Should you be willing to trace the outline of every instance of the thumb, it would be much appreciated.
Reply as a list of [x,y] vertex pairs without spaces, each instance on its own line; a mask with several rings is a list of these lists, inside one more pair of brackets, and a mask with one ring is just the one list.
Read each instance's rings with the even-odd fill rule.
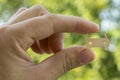
[[94,59],[94,55],[92,51],[87,48],[83,47],[70,47],[72,48],[68,48],[63,50],[52,56],[38,65],[39,66],[38,69],[40,69],[40,70],[36,70],[38,71],[42,72],[41,71],[41,67],[44,73],[45,72],[44,76],[49,75],[50,80],[57,80],[58,77],[59,79],[59,77],[67,72],[72,69],[77,67],[81,66],[90,62]]

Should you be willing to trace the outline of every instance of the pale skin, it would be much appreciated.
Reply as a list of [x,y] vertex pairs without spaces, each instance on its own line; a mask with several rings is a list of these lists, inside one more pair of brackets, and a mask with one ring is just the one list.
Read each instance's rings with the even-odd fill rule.
[[[72,33],[85,34],[89,33],[98,32],[99,30],[98,25],[92,22],[86,20],[79,17],[71,16],[60,15],[56,14],[52,14],[49,12],[43,7],[39,5],[36,5],[30,8],[22,8],[18,10],[6,24],[0,26],[0,80],[56,80],[70,70],[74,68],[79,67],[86,64],[90,62],[94,59],[94,53],[89,49],[85,47],[79,46],[72,47],[68,48],[63,48],[63,44],[64,34],[62,33]],[[32,48],[33,51],[42,55],[42,53],[54,53],[54,55],[48,58],[42,62],[38,64],[35,64],[32,60],[26,53],[27,48]]]

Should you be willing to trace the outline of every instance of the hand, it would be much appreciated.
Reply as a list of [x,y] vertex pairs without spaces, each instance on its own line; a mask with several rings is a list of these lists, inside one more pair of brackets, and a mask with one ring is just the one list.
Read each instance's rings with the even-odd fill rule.
[[[76,67],[77,67],[81,66],[90,62],[94,59],[94,55],[92,51],[85,47],[79,46],[63,49],[63,33],[67,32],[74,33],[84,34],[89,33],[96,32],[98,31],[98,27],[96,24],[78,17],[72,16],[68,16],[53,14],[50,13],[45,9],[41,6],[37,5],[30,8],[23,8],[17,11],[15,15],[4,25],[0,28],[0,80],[57,80],[60,76],[64,74],[68,71]],[[42,62],[38,64],[34,64],[30,57],[26,54],[26,50],[31,47],[36,53],[44,53],[42,52],[51,53],[57,53]]]

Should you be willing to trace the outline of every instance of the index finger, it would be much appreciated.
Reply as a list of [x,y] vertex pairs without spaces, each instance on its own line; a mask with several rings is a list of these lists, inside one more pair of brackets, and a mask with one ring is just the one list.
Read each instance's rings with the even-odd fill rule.
[[[11,26],[14,26],[12,27],[13,31],[17,32],[15,33],[19,32],[19,34],[23,35],[27,35],[27,37],[29,37],[35,40],[37,39],[40,40],[44,39],[50,36],[55,33],[70,32],[84,33],[88,33],[97,32],[99,30],[98,25],[92,22],[86,20],[79,17],[71,16],[58,15],[54,14],[50,15],[51,14],[42,16],[29,19],[22,22],[17,23]],[[15,25],[15,29],[14,27]]]

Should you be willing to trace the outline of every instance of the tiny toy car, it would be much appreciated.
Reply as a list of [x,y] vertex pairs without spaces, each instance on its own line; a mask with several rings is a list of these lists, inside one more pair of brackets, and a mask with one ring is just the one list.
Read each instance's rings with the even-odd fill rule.
[[91,34],[88,34],[88,39],[87,37],[86,45],[88,48],[97,47],[103,47],[106,51],[108,49],[109,45],[109,40],[106,34],[107,33],[102,32],[104,36],[104,38],[91,38]]

